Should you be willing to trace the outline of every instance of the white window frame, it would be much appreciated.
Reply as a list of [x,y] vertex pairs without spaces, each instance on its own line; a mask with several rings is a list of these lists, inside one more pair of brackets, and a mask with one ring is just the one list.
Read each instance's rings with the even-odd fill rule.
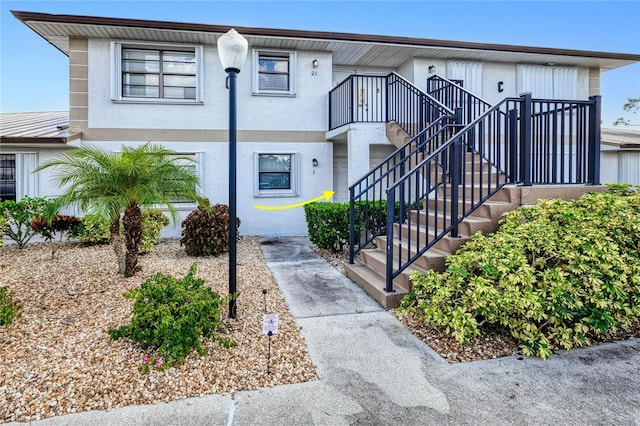
[[[111,100],[115,103],[134,103],[157,104],[186,104],[190,105],[203,103],[202,95],[203,91],[202,87],[203,79],[203,46],[199,45],[190,45],[159,43],[142,42],[112,41],[110,44],[111,56]],[[182,50],[194,50],[196,62],[196,95],[195,99],[155,98],[146,98],[126,97],[122,95],[122,48],[135,48],[155,50],[167,50],[171,49]]]
[[[253,49],[252,86],[252,94],[259,96],[277,96],[294,97],[296,94],[296,63],[297,55],[295,51],[278,50],[268,49]],[[261,90],[259,86],[259,58],[262,53],[270,54],[285,55],[286,53],[289,57],[289,91],[271,90]]]
[[[299,167],[299,159],[300,155],[299,152],[267,151],[261,151],[259,152],[254,152],[254,196],[257,198],[282,197],[298,197],[299,195],[300,178]],[[290,180],[291,188],[287,189],[260,189],[259,184],[259,159],[260,155],[291,155],[291,172]]]
[[27,152],[3,151],[2,154],[15,155],[15,183],[16,201],[20,201],[24,196],[37,197],[39,196],[39,173],[34,173],[34,172],[38,165],[38,153],[34,152]]

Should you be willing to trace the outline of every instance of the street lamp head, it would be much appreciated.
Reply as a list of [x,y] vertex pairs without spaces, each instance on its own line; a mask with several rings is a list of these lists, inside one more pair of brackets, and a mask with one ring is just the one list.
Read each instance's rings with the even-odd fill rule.
[[217,44],[218,52],[223,68],[226,72],[233,71],[239,73],[246,59],[248,48],[248,41],[233,28],[219,38]]

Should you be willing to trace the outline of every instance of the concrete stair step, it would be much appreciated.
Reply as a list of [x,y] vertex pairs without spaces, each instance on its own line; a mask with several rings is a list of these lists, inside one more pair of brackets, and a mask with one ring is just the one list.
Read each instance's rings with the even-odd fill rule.
[[393,292],[389,293],[385,291],[385,277],[374,270],[363,264],[344,264],[346,275],[379,303],[384,309],[391,309],[399,306],[402,299],[408,292],[400,288],[395,288]]
[[[437,229],[442,229],[449,226],[452,222],[451,215],[444,211],[426,210],[417,211],[412,209],[409,219],[405,224],[412,225],[419,225],[422,227],[429,227]],[[459,225],[459,233],[466,235],[472,235],[481,230],[483,233],[495,231],[494,223],[496,220],[490,217],[480,216],[471,216],[466,218]]]
[[[361,262],[377,272],[383,276],[386,274],[386,253],[379,249],[361,250]],[[412,286],[410,279],[411,273],[416,272],[424,273],[425,269],[421,268],[414,264],[409,267],[394,279],[394,286],[398,286],[408,292],[411,290]],[[397,257],[393,261],[398,262]]]

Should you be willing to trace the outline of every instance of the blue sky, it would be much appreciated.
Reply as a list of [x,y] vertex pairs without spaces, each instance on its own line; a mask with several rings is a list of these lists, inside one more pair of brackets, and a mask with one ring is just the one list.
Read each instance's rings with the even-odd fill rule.
[[[406,36],[453,40],[497,43],[640,54],[640,1],[496,1],[299,1],[295,2],[275,1],[10,1],[0,0],[0,112],[68,110],[68,58],[12,16],[10,10],[146,19],[256,27],[281,28]],[[601,89],[603,97],[603,126],[608,128],[617,117],[625,116],[640,125],[640,113],[625,115],[622,106],[628,97],[640,97],[640,63],[602,74]]]

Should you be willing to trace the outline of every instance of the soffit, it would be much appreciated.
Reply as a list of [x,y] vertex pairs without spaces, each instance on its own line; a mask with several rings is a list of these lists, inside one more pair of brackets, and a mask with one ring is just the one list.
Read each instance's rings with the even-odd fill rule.
[[[554,63],[558,65],[593,67],[605,70],[621,67],[640,61],[640,55],[623,53],[595,52],[573,50],[450,41],[355,34],[236,27],[248,40],[251,47],[327,52],[332,53],[333,65],[345,65],[357,67],[380,67],[395,68],[413,58],[521,63]],[[215,45],[218,38],[231,27],[200,24],[193,24],[75,16],[71,15],[51,15],[27,12],[13,12],[16,17],[64,53],[69,54],[69,38],[92,38],[118,40],[130,40]]]

